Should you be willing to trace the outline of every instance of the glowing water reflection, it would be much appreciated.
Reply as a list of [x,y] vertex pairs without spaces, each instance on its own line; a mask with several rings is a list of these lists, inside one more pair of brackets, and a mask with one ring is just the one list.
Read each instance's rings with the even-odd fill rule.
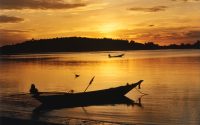
[[[135,106],[133,107],[128,107],[124,105],[110,106],[91,106],[86,108],[87,112],[86,114],[81,108],[63,109],[52,111],[42,116],[42,119],[49,120],[53,117],[61,118],[66,117],[86,118],[109,121],[114,121],[128,123],[157,124],[200,124],[200,104],[200,50],[157,50],[155,51],[137,51],[115,52],[67,53],[45,54],[14,55],[12,56],[2,56],[0,63],[0,87],[1,96],[16,93],[28,92],[31,83],[35,83],[40,91],[68,91],[72,89],[76,92],[80,92],[83,91],[92,77],[96,75],[94,82],[90,87],[88,91],[108,88],[126,84],[127,82],[131,83],[143,79],[142,91],[149,94],[142,99],[143,108]],[[126,95],[135,101],[141,94],[134,90]],[[125,56],[121,58],[108,58],[108,53],[125,53]],[[75,78],[74,73],[80,74],[80,77]]]

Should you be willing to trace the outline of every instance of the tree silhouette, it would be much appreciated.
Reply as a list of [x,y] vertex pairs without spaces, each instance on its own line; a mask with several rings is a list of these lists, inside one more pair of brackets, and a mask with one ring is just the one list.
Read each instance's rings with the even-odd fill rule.
[[167,46],[161,46],[152,42],[140,43],[138,43],[134,41],[122,40],[118,39],[100,38],[96,38],[76,37],[63,37],[61,38],[46,39],[42,39],[36,40],[34,39],[13,45],[8,45],[1,47],[0,48],[0,54],[7,54],[28,53],[36,53],[57,52],[71,52],[92,51],[110,51],[131,50],[145,50],[164,49],[200,49],[200,40],[193,44],[185,44],[183,43],[179,45],[175,44],[171,44]]

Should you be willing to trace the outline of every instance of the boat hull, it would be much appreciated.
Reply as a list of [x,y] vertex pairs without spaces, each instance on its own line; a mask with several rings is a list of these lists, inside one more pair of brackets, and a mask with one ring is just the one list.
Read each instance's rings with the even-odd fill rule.
[[125,55],[123,54],[119,55],[114,55],[116,56],[108,55],[109,59],[110,58],[123,57]]
[[115,100],[115,99],[123,97],[126,94],[131,90],[137,86],[143,81],[141,79],[139,82],[128,85],[127,83],[127,85],[114,88],[107,89],[95,91],[86,92],[74,93],[65,93],[59,92],[61,93],[39,92],[41,93],[37,96],[32,96],[35,98],[41,102],[41,103],[45,104],[49,104],[53,105],[57,104],[68,103],[78,104],[81,102],[91,102],[91,101],[95,103],[102,102],[106,102],[110,100]]

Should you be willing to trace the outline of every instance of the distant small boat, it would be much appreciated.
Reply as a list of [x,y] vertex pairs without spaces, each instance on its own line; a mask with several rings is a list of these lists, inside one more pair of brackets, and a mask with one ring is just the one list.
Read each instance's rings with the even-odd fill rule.
[[110,58],[122,57],[126,54],[115,55],[112,55],[108,54],[109,59]]
[[126,94],[134,88],[138,86],[140,89],[140,84],[144,81],[142,80],[141,80],[136,83],[128,84],[126,85],[113,88],[106,89],[94,91],[86,92],[73,93],[61,92],[43,92],[31,93],[33,98],[34,98],[41,102],[42,104],[53,105],[68,103],[74,104],[85,103],[95,103],[100,101],[104,102],[105,101],[111,100],[123,97]]

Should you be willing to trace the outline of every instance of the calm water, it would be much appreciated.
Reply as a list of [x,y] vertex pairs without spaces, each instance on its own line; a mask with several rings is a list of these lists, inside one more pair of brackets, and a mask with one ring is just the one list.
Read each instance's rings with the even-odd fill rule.
[[[108,88],[135,82],[142,79],[144,80],[141,91],[149,94],[142,97],[142,107],[136,105],[132,106],[122,105],[94,106],[74,108],[68,108],[50,111],[40,115],[37,119],[43,121],[52,121],[62,123],[66,122],[66,118],[77,118],[111,122],[135,124],[161,124],[200,125],[200,50],[152,50],[150,51],[136,51],[114,52],[96,52],[74,53],[38,54],[3,56],[0,57],[0,96],[1,94],[0,113],[1,116],[17,117],[28,119],[32,118],[32,110],[40,104],[37,101],[30,99],[28,95],[21,96],[17,96],[14,94],[24,93],[28,92],[31,83],[34,83],[40,91],[68,91],[72,89],[76,92],[84,91],[90,80],[94,75],[95,77],[93,84],[89,87],[88,91]],[[134,89],[126,95],[128,97],[136,102],[141,95],[139,92]],[[124,58],[108,58],[108,53],[115,54],[125,53]],[[74,79],[74,73],[80,74],[79,78]]]

